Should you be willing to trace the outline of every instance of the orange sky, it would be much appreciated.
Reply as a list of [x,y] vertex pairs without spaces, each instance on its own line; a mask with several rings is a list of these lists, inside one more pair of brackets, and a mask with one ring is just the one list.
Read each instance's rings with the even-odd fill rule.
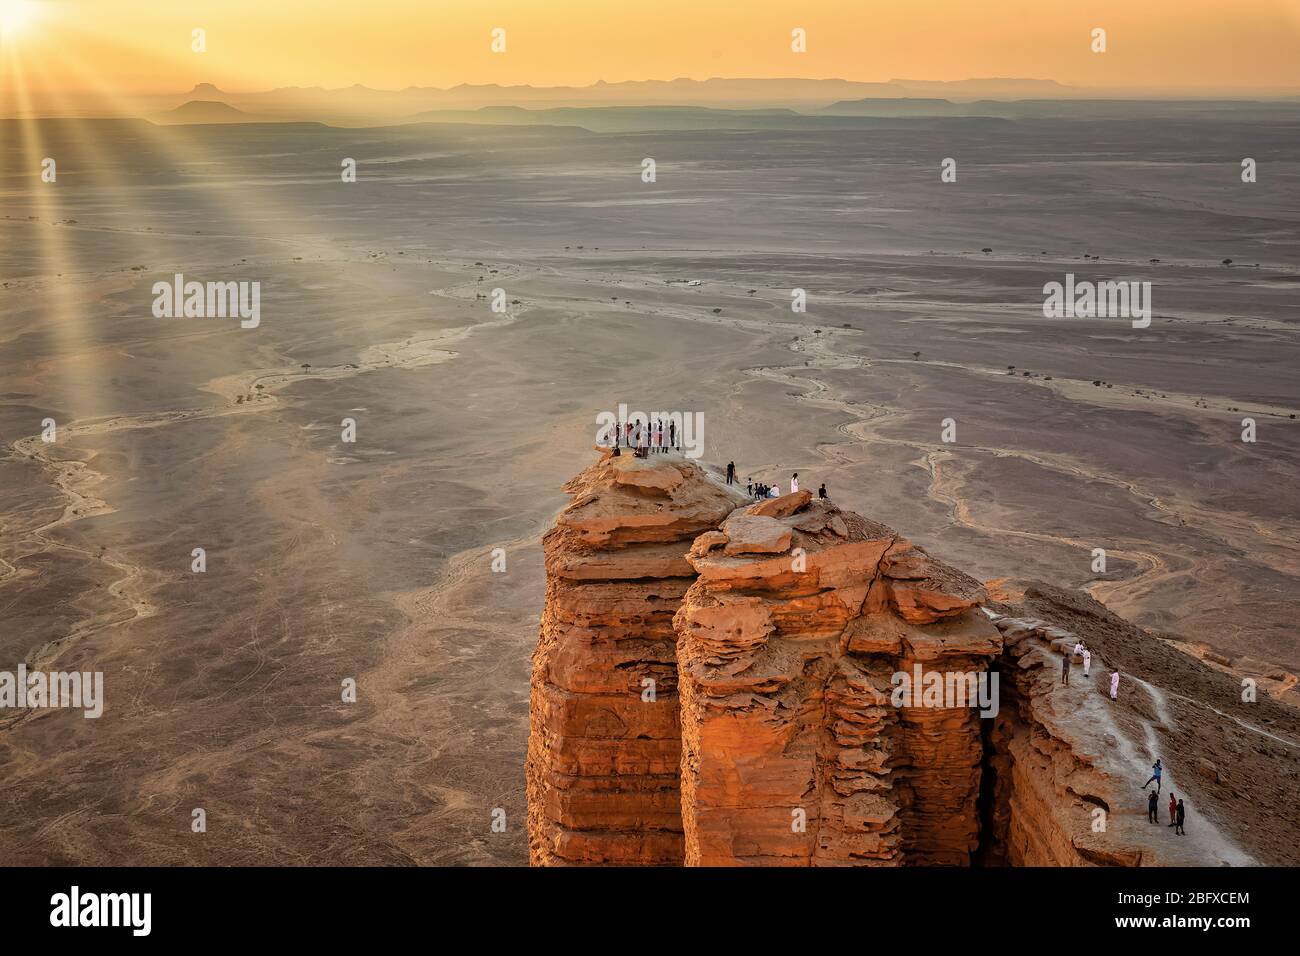
[[[752,0],[0,0],[0,23],[6,22],[5,6],[37,11],[30,22],[0,39],[0,88],[12,88],[19,69],[29,90],[182,91],[204,80],[236,92],[282,86],[448,86],[463,82],[550,85],[686,76],[797,76],[876,80],[1006,76],[1048,78],[1071,84],[1138,90],[1179,89],[1216,91],[1300,89],[1300,0]],[[1095,26],[1107,29],[1108,53],[1092,54],[1089,33]],[[491,28],[507,28],[507,53],[489,52]],[[198,55],[190,50],[192,28],[206,28],[208,52]],[[790,52],[790,30],[807,29],[808,53]]]

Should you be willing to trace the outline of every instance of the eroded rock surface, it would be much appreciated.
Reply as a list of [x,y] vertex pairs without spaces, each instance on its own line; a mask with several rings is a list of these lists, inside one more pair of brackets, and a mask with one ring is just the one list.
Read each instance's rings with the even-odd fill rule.
[[[702,535],[688,558],[699,573],[676,618],[683,736],[682,799],[687,865],[895,865],[905,862],[967,863],[978,844],[977,799],[982,751],[978,718],[971,708],[898,708],[891,704],[895,672],[922,670],[984,671],[1001,646],[1000,634],[975,608],[982,595],[979,583],[940,565],[892,530],[803,493],[758,503],[731,515],[722,527],[728,541]],[[736,548],[736,529],[743,529],[745,546]]]
[[[1184,760],[1176,735],[1189,733],[1188,708],[1226,709],[1139,683],[1151,697],[1148,720],[1127,676],[1123,704],[1115,706],[1101,687],[1103,666],[1140,667],[1168,684],[1218,696],[1231,690],[1227,680],[1084,599],[1058,591],[999,589],[992,603],[980,583],[936,560],[891,529],[803,493],[752,503],[691,462],[669,455],[641,459],[605,455],[565,487],[574,498],[544,540],[548,586],[534,668],[527,772],[531,858],[534,864],[783,865],[1125,865],[1243,863],[1254,859],[1208,820],[1198,840],[1171,843],[1166,828],[1147,825],[1140,777],[1158,751],[1183,788],[1193,781],[1221,801],[1234,784],[1219,762]],[[1253,725],[1244,710],[1216,760],[1241,737],[1286,758],[1286,774],[1296,775],[1297,749],[1282,737]],[[1094,650],[1094,673],[1061,686],[1060,654],[1085,636]],[[904,674],[917,684],[913,698],[899,699]],[[1269,703],[1269,727],[1283,727],[1279,705]]]
[[703,531],[717,528],[736,505],[736,496],[710,481],[689,461],[606,456],[564,486],[573,499],[543,540],[548,586],[533,670],[527,775],[531,861],[536,865],[589,864],[681,864],[683,849],[679,788],[680,738],[673,617],[696,573],[685,558],[692,541]]

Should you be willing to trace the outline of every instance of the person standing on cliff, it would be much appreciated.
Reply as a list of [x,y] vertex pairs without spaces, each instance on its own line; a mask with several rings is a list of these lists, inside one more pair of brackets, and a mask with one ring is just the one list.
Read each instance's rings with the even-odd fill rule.
[[733,484],[735,480],[735,466],[734,461],[730,461],[727,466],[726,471],[726,483],[729,485]]
[[1113,670],[1110,676],[1110,697],[1113,702],[1117,700],[1120,677],[1118,670]]
[[1168,826],[1173,828],[1176,824],[1176,818],[1178,802],[1174,793],[1171,792],[1168,805],[1170,822],[1169,822]]
[[1089,677],[1090,669],[1091,653],[1085,646],[1082,652],[1083,662],[1083,675],[1085,678]]
[[1071,655],[1069,649],[1064,649],[1062,655],[1062,676],[1061,683],[1068,686],[1069,682],[1071,659]]
[[1179,800],[1176,809],[1176,824],[1175,831],[1176,835],[1185,835],[1184,825],[1185,817],[1185,808],[1182,800]]
[[798,473],[794,473],[791,482],[790,492],[793,494],[798,492],[799,490]]
[[1155,791],[1149,792],[1148,805],[1148,817],[1149,823],[1158,823],[1158,816],[1157,795]]
[[1159,757],[1152,768],[1153,772],[1151,777],[1143,786],[1144,790],[1153,780],[1157,785],[1157,792],[1159,792],[1161,785],[1162,765]]
[[818,490],[818,495],[819,499],[827,499],[828,495],[827,494],[825,483],[823,482],[820,486]]

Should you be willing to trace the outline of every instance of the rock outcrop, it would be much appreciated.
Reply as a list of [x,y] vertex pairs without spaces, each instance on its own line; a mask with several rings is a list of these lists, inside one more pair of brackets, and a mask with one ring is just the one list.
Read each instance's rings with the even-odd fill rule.
[[683,748],[682,802],[687,865],[893,865],[908,862],[967,863],[978,844],[977,802],[983,753],[977,714],[970,708],[892,706],[895,673],[984,672],[1001,647],[1000,634],[975,607],[983,594],[978,583],[938,564],[893,531],[802,492],[737,510],[717,532],[700,536],[688,557],[699,574],[676,617]]
[[[1090,679],[1060,685],[1060,657],[1086,633],[1094,652],[1122,658],[1144,635],[1105,613],[1058,596],[1064,627],[1043,619],[1042,592],[1030,589],[1038,613],[1027,620],[1003,589],[992,602],[979,582],[945,565],[889,528],[802,493],[753,503],[692,463],[669,455],[640,459],[608,454],[565,487],[574,498],[544,539],[548,587],[534,669],[527,771],[531,859],[536,864],[883,866],[904,865],[1137,865],[1250,861],[1221,833],[1173,845],[1147,823],[1129,775],[1147,766],[1164,724],[1144,722],[1099,692],[1100,658]],[[1222,768],[1206,759],[1179,776],[1225,786]]]
[[527,769],[531,861],[536,865],[619,863],[646,865],[681,864],[683,849],[679,788],[680,736],[673,618],[695,574],[685,555],[696,535],[717,527],[736,506],[737,496],[707,480],[695,465],[684,461],[607,455],[564,487],[574,498],[543,539],[548,585],[532,679],[530,736]]

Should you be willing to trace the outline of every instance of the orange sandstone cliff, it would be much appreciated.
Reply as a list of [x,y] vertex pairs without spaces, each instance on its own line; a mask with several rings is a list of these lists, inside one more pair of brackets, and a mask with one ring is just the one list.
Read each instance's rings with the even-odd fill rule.
[[888,865],[902,863],[906,846],[911,862],[966,863],[977,846],[981,745],[979,720],[972,708],[902,708],[891,706],[892,676],[920,664],[925,670],[984,671],[1001,646],[1001,634],[976,607],[983,592],[978,583],[943,567],[889,529],[801,493],[740,509],[698,540],[688,558],[699,574],[676,617],[683,748],[681,789],[687,864]]
[[681,864],[684,853],[679,790],[680,738],[674,616],[695,574],[685,555],[696,535],[717,526],[738,503],[735,495],[711,482],[690,462],[640,459],[629,456],[606,457],[564,486],[574,498],[544,538],[547,591],[532,679],[530,737],[527,762],[530,856],[534,864],[598,863]]
[[[1112,703],[1098,685],[1110,640],[1119,659],[1153,639],[1072,597],[1057,596],[1066,628],[989,597],[980,583],[933,558],[890,529],[802,492],[755,504],[693,463],[671,455],[639,459],[608,453],[564,487],[573,499],[544,539],[548,588],[534,664],[527,768],[530,850],[532,864],[884,866],[909,865],[1148,865],[1156,863],[1250,863],[1256,860],[1212,824],[1199,841],[1172,842],[1165,828],[1149,826],[1139,776],[1156,752],[1177,753],[1160,697],[1151,720],[1140,705]],[[1060,656],[1087,633],[1096,658],[1091,676],[1059,685]],[[950,694],[898,696],[909,683],[902,675],[945,680]]]

